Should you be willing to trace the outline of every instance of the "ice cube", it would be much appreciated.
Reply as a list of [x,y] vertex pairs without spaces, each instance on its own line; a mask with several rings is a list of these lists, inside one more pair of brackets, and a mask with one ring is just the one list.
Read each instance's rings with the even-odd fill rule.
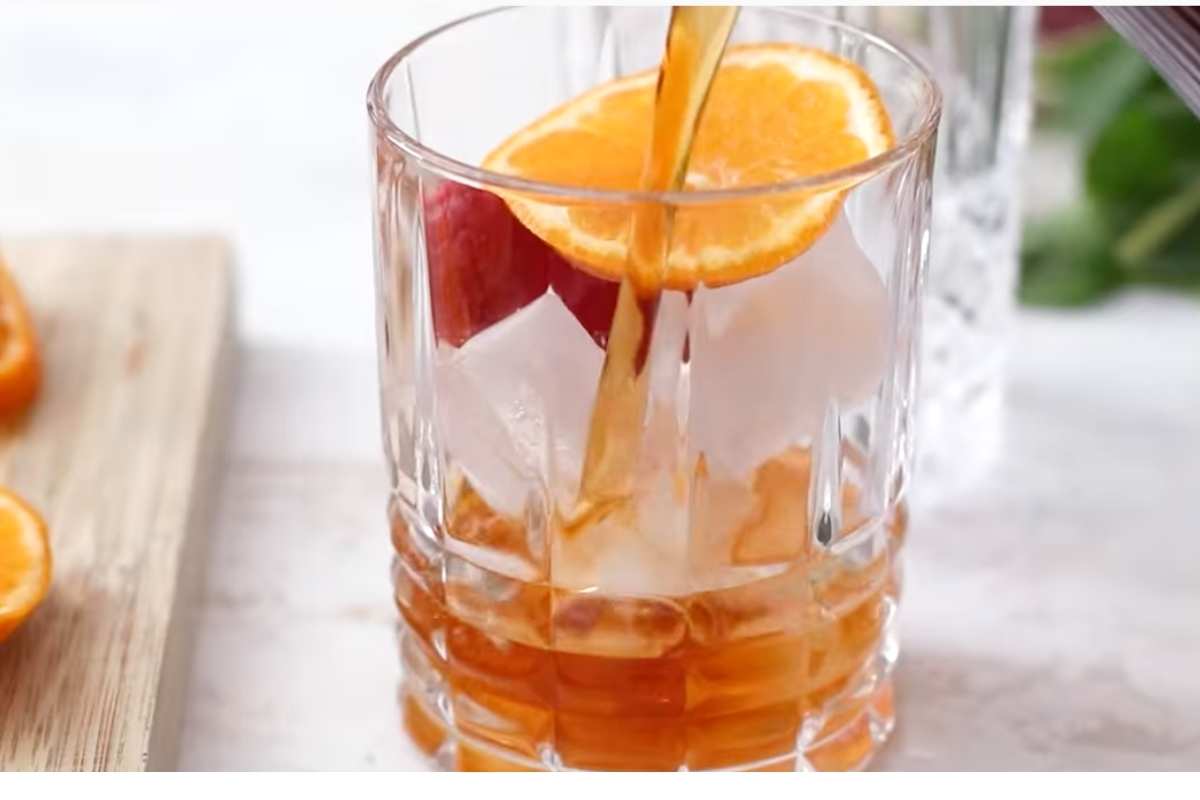
[[713,471],[744,478],[758,465],[818,432],[827,402],[834,398],[844,405],[862,402],[878,385],[886,365],[889,319],[887,292],[880,277],[859,246],[847,221],[840,214],[829,230],[802,256],[765,276],[729,286],[698,289],[692,307],[690,436],[694,452],[705,454]]
[[676,406],[686,403],[686,397],[680,397],[680,377],[683,355],[688,334],[689,316],[687,295],[678,291],[666,291],[662,295],[659,302],[649,354],[647,358],[650,372],[650,390],[652,401],[664,405],[677,413],[687,410]]
[[538,491],[543,477],[554,478],[556,498],[573,497],[578,487],[591,412],[603,362],[603,352],[555,293],[547,293],[507,318],[471,338],[460,349],[444,346],[439,350],[437,370],[439,421],[447,449],[480,495],[495,511],[520,517],[530,492]]

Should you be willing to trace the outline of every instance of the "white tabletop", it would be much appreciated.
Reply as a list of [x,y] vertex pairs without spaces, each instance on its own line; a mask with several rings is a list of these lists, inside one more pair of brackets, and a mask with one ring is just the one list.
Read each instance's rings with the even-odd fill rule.
[[[0,33],[0,232],[213,229],[228,233],[239,252],[241,365],[186,714],[183,768],[413,768],[421,765],[400,732],[395,697],[397,678],[373,355],[366,138],[362,97],[371,72],[398,44],[456,10],[356,2],[350,11],[320,16],[243,11],[244,5],[53,4],[10,6]],[[1200,765],[1200,621],[1200,522],[1193,495],[1200,483],[1200,307],[1194,299],[1136,292],[1094,309],[1071,313],[1023,312],[1018,322],[1009,386],[1005,450],[992,474],[939,509],[917,506],[913,516],[903,610],[899,729],[878,765],[890,768],[1174,768]]]

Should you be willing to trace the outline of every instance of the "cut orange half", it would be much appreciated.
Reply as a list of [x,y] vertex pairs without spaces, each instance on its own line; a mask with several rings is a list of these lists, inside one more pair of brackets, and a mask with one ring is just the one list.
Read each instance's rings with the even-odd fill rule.
[[7,638],[43,600],[49,586],[51,570],[51,557],[45,524],[38,513],[16,495],[0,487],[0,642]]
[[36,397],[41,381],[41,365],[37,341],[32,322],[19,289],[0,260],[0,421],[19,415],[28,407]]
[[[893,145],[892,128],[876,87],[858,66],[825,52],[789,44],[755,44],[729,47],[714,81],[692,150],[685,190],[709,190],[764,186],[840,170],[881,154]],[[483,160],[485,169],[543,182],[602,190],[636,190],[649,144],[657,72],[647,71],[601,85],[560,106],[509,138]],[[807,249],[830,225],[849,185],[837,185],[700,206],[682,206],[677,213],[668,262],[667,286],[683,289],[729,283],[766,273]],[[504,191],[503,195],[515,215],[533,232],[576,263],[604,277],[619,279],[625,270],[630,208]]]

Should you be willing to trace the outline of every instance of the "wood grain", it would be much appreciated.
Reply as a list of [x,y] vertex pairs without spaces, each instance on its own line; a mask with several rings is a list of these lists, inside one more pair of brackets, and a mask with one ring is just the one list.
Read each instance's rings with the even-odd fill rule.
[[6,240],[3,254],[25,293],[39,329],[47,372],[43,393],[31,415],[0,435],[0,481],[40,507],[49,525],[55,562],[50,596],[29,622],[0,648],[0,770],[141,770],[173,767],[176,756],[196,594],[200,585],[209,510],[232,375],[230,252],[219,238],[77,238]]

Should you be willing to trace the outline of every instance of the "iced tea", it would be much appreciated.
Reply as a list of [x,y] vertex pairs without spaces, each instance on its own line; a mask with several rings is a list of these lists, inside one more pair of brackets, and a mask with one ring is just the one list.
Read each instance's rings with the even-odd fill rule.
[[[676,11],[663,73],[628,71],[649,28],[633,10],[519,9],[467,19],[446,35],[495,39],[494,26],[533,29],[550,14],[560,25],[527,48],[563,71],[563,104],[482,142],[484,174],[461,168],[430,149],[437,141],[412,71],[395,69],[417,55],[418,72],[439,62],[437,36],[389,61],[371,89],[377,164],[376,241],[384,431],[393,489],[389,507],[403,667],[401,706],[411,740],[441,765],[461,769],[850,769],[866,763],[890,731],[899,550],[907,527],[903,499],[910,453],[918,285],[928,224],[928,182],[938,96],[922,70],[885,45],[829,20],[757,9],[730,11]],[[753,37],[763,20],[788,41],[764,43]],[[561,64],[562,31],[580,37]],[[581,69],[596,79],[571,88]],[[690,66],[673,83],[671,63]],[[716,67],[730,27],[735,37]]]

